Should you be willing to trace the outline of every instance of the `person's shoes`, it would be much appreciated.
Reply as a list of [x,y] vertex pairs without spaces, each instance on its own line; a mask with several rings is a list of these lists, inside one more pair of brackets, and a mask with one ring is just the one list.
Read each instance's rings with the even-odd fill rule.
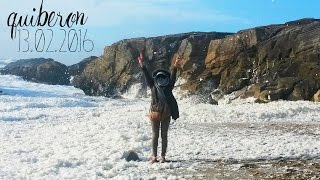
[[150,161],[151,164],[158,162],[160,161],[158,161],[156,156],[151,156]]
[[166,161],[165,156],[161,156],[160,163],[165,163]]

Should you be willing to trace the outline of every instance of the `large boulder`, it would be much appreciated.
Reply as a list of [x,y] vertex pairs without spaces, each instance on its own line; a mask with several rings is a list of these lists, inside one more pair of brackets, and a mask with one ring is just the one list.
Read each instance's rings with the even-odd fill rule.
[[69,83],[69,78],[67,66],[64,65],[51,59],[39,58],[35,58],[37,59],[25,59],[10,63],[6,66],[4,68],[2,73],[9,74],[20,76],[26,80],[34,81],[35,82],[51,84],[68,85]]
[[[162,68],[169,69],[174,58],[175,53],[178,53],[186,58],[182,68],[183,69],[181,77],[191,80],[187,82],[198,81],[199,75],[205,71],[204,65],[204,61],[209,43],[213,39],[222,38],[229,34],[227,33],[219,33],[214,32],[210,33],[189,33],[173,35],[148,38],[140,38],[123,40],[105,48],[103,55],[96,60],[88,64],[81,75],[75,78],[73,82],[75,86],[81,88],[88,95],[95,95],[112,96],[123,93],[132,85],[136,83],[143,83],[142,89],[146,88],[144,78],[141,73],[141,69],[137,62],[138,53],[142,51],[145,58],[145,63],[151,73],[153,71],[157,68]],[[184,88],[188,89],[192,89],[192,83]]]

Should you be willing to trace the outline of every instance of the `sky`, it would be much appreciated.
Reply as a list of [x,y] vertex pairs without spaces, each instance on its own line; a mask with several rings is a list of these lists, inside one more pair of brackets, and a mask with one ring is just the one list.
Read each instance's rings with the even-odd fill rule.
[[[303,18],[320,18],[320,0],[314,0],[303,1],[299,0],[181,0],[76,0],[43,0],[42,10],[49,13],[54,11],[57,15],[59,11],[64,21],[70,13],[77,12],[84,13],[88,19],[84,25],[79,25],[61,29],[58,25],[51,27],[17,27],[16,35],[13,41],[10,37],[11,28],[7,24],[8,17],[12,12],[16,12],[18,17],[34,16],[34,20],[38,17],[41,0],[32,0],[28,1],[22,0],[11,1],[2,2],[0,9],[0,59],[20,59],[40,57],[52,58],[67,65],[76,63],[89,56],[94,55],[98,56],[102,55],[105,47],[122,39],[138,37],[150,37],[171,34],[196,31],[207,32],[215,31],[220,32],[236,32],[240,30],[264,25],[285,23],[286,22]],[[14,21],[11,17],[10,24],[19,20]]]

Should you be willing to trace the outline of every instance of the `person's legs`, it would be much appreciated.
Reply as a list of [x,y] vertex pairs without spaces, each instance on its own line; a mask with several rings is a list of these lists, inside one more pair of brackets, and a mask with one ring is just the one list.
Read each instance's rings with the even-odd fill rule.
[[169,116],[167,117],[162,119],[161,124],[161,133],[162,145],[162,149],[161,156],[164,158],[166,154],[168,141],[168,131],[171,117]]
[[157,153],[158,143],[159,135],[160,121],[151,121],[152,131],[152,153],[154,157],[157,157]]

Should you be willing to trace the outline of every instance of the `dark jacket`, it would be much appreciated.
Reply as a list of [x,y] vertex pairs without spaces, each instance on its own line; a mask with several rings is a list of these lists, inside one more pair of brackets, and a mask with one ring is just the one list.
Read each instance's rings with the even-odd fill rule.
[[[170,108],[172,118],[175,119],[179,118],[179,111],[177,102],[175,98],[172,93],[176,79],[177,68],[173,68],[170,75],[170,80],[168,86],[167,85],[164,89],[164,93],[167,99],[168,104]],[[147,81],[147,83],[151,90],[151,98],[152,96],[151,105],[152,105],[156,104],[158,100],[157,95],[157,89],[156,89],[154,80],[151,76],[146,67],[143,64],[142,69]]]

